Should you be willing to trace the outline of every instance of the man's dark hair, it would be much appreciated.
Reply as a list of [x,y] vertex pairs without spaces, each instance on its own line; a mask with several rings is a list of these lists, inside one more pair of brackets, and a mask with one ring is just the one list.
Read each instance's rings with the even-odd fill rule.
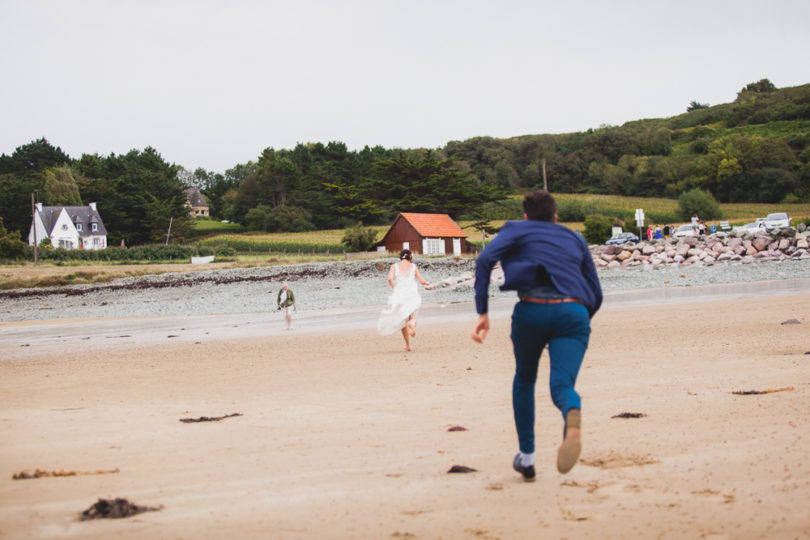
[[555,198],[548,191],[542,190],[536,190],[525,195],[522,204],[524,212],[530,220],[553,222],[557,210]]

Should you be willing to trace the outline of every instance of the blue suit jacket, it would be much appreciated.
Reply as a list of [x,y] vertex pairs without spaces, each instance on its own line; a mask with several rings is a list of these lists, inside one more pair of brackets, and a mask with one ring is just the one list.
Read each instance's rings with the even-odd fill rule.
[[475,276],[475,296],[477,313],[484,314],[488,309],[488,292],[491,269],[500,260],[506,277],[501,290],[527,290],[533,287],[538,265],[543,265],[552,282],[561,294],[581,300],[587,308],[591,318],[601,306],[603,296],[596,270],[585,240],[580,236],[566,227],[555,223],[531,220],[507,222],[496,237],[478,257]]

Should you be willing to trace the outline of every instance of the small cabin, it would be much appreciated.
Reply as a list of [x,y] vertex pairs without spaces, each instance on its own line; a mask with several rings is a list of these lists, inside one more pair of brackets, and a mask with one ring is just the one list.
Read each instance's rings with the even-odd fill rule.
[[191,218],[202,217],[209,217],[209,204],[198,188],[194,187],[190,187],[184,190],[187,199],[185,205]]
[[425,255],[452,255],[456,256],[474,252],[475,247],[467,241],[467,235],[448,214],[400,213],[384,236],[377,244],[379,250],[398,253],[403,249],[408,249],[415,253]]

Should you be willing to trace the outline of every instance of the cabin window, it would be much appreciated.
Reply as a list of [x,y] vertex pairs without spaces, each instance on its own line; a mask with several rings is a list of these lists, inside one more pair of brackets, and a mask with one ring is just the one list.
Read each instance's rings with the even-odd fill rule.
[[425,238],[423,241],[423,254],[428,255],[445,255],[445,244],[443,239],[439,238]]

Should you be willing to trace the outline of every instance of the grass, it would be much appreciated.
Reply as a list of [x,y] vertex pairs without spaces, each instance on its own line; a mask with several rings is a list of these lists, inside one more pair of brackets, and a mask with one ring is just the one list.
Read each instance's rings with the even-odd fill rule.
[[[555,194],[558,203],[577,201],[582,204],[600,209],[621,210],[634,214],[635,209],[642,208],[646,214],[677,214],[678,203],[676,199],[634,197],[627,197],[612,195],[584,194]],[[810,218],[810,203],[783,204],[779,203],[720,203],[720,208],[723,215],[723,220],[738,220],[749,222],[759,217],[764,217],[770,213],[785,212],[792,218]],[[522,196],[513,196],[517,199],[522,199]],[[577,223],[578,228],[583,224]]]
[[105,283],[119,278],[163,273],[157,270],[155,265],[144,264],[142,269],[137,271],[116,269],[114,265],[105,264],[97,270],[75,270],[67,266],[46,265],[29,265],[20,272],[0,272],[0,290],[5,290],[25,288],[35,288],[54,287],[85,284]]
[[238,223],[227,222],[227,223],[215,220],[201,218],[192,219],[192,228],[197,231],[207,234],[212,233],[216,233],[239,232],[245,228]]
[[[232,247],[240,254],[262,253],[267,254],[275,253],[290,254],[344,254],[345,248],[341,241],[345,233],[345,229],[332,229],[328,230],[294,233],[266,233],[228,234],[219,235],[198,241],[195,245],[203,247],[228,246]],[[376,230],[380,239],[386,230],[387,226],[372,227]]]

